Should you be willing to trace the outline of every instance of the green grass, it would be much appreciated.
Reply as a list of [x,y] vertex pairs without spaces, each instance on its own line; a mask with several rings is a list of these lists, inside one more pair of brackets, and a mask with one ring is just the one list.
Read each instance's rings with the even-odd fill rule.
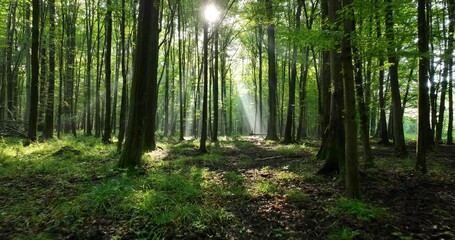
[[354,217],[360,221],[369,223],[380,218],[385,216],[388,214],[385,208],[376,207],[357,200],[354,200],[342,198],[342,199],[338,200],[335,205],[332,211],[337,215]]
[[253,197],[266,196],[264,195],[274,196],[278,193],[279,187],[277,184],[275,184],[268,180],[261,180],[249,186],[248,193]]
[[[144,158],[145,162],[153,160],[153,165],[145,175],[131,175],[125,171],[115,168],[118,157],[114,144],[108,145],[102,144],[99,139],[88,137],[75,138],[69,137],[62,140],[53,140],[43,143],[35,143],[25,148],[19,139],[1,139],[0,144],[0,195],[4,196],[7,202],[0,207],[0,230],[8,228],[6,223],[14,223],[23,230],[10,237],[20,239],[56,239],[73,232],[77,238],[92,238],[91,231],[86,231],[87,225],[94,228],[98,225],[110,229],[109,235],[113,238],[127,234],[133,234],[135,238],[159,239],[179,233],[187,233],[196,234],[216,229],[220,226],[235,220],[232,214],[214,204],[217,196],[206,194],[203,182],[206,181],[215,186],[215,179],[204,179],[209,173],[205,168],[196,167],[196,163],[219,164],[223,159],[221,154],[214,153],[189,157],[181,157],[176,160],[168,161],[156,159],[152,155]],[[193,151],[197,145],[190,142],[171,147],[165,146],[161,154],[168,154],[168,151]],[[238,183],[241,179],[233,173],[227,173],[229,181]],[[227,187],[236,194],[242,190]],[[17,181],[9,184],[10,179]]]
[[301,155],[304,151],[305,148],[304,145],[292,144],[294,145],[280,145],[275,148],[275,152],[280,155],[289,156]]

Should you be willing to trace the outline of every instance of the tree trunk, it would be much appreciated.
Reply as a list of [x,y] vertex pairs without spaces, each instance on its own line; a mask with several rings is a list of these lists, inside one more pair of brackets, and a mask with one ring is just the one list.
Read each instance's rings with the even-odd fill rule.
[[39,48],[39,29],[40,7],[39,0],[33,0],[32,3],[32,56],[31,54],[32,62],[32,69],[31,92],[31,102],[29,118],[28,137],[31,141],[37,141],[37,133],[38,107],[38,98],[39,76],[39,58],[38,54]]
[[[342,115],[343,103],[342,68],[341,64],[340,53],[335,49],[330,51],[330,63],[326,66],[330,66],[330,75],[332,88],[330,92],[331,96],[330,101],[330,116],[328,124],[323,136],[321,147],[317,155],[317,159],[325,160],[325,165],[317,172],[321,174],[328,174],[334,172],[339,172],[343,169],[345,164],[344,159],[345,155],[344,140],[345,133],[344,132]],[[323,6],[326,10],[331,24],[333,24],[338,28],[339,24],[336,24],[339,20],[338,12],[341,7],[341,3],[336,0],[328,0],[325,4],[322,2]]]
[[[448,145],[452,145],[453,143],[453,135],[452,137],[453,129],[453,71],[452,73],[453,67],[453,58],[451,57],[449,58],[448,59],[449,75],[448,90],[448,101],[449,107],[448,105],[449,110],[448,119],[447,140],[446,144]],[[453,1],[449,0],[447,6],[448,4],[449,22],[449,35],[448,33],[449,38],[448,42],[452,42],[451,51],[452,53],[453,51],[453,46],[455,27],[455,4]]]
[[120,28],[121,54],[121,62],[122,84],[121,107],[120,111],[119,124],[119,131],[117,147],[117,152],[121,152],[123,142],[125,134],[126,122],[127,95],[128,94],[127,79],[127,63],[126,59],[127,49],[125,32],[126,12],[125,0],[121,0],[121,19],[120,24],[121,24]]
[[207,152],[206,142],[207,138],[207,124],[208,124],[207,120],[208,110],[207,112],[208,90],[208,23],[204,21],[203,26],[203,81],[203,90],[202,113],[202,122],[200,144],[199,151],[203,153]]
[[86,0],[86,18],[85,25],[86,29],[87,45],[87,51],[86,55],[87,59],[86,62],[87,63],[86,70],[86,133],[88,136],[92,135],[92,122],[91,117],[92,119],[91,110],[91,80],[92,58],[92,50],[93,28],[93,15],[92,11],[93,9],[91,5],[92,4],[91,0]]
[[[379,100],[380,116],[379,123],[380,139],[379,143],[386,145],[390,144],[389,140],[387,124],[385,108],[386,108],[385,103],[384,82],[385,76],[383,67],[384,65],[384,59],[380,55],[379,60],[379,69],[380,67],[379,76]],[[376,29],[377,39],[381,39],[382,35],[381,30],[381,25],[380,20],[378,15],[377,13],[375,17],[376,19]],[[378,4],[378,2],[375,3]]]
[[259,92],[259,96],[261,96],[259,99],[259,125],[260,133],[263,133],[264,128],[263,123],[263,97],[262,99],[263,93],[262,82],[263,76],[263,72],[262,74],[263,68],[263,57],[262,59],[263,52],[263,48],[262,44],[263,38],[263,28],[262,24],[259,24],[258,27],[257,45],[258,47],[258,58],[259,62],[258,64],[259,69],[258,78]]
[[106,40],[105,45],[106,43],[105,58],[105,86],[106,90],[105,95],[105,111],[104,132],[102,140],[105,143],[109,143],[110,141],[112,129],[111,122],[111,57],[112,35],[112,11],[111,0],[107,0],[106,5],[105,27],[106,35]]
[[[445,109],[446,96],[448,85],[448,81],[449,67],[453,59],[452,57],[453,47],[454,22],[450,21],[449,24],[449,36],[447,42],[448,42],[447,47],[444,54],[445,55],[444,60],[443,79],[441,85],[441,89],[439,109],[439,117],[436,128],[436,134],[435,143],[442,143],[442,135],[444,119]],[[449,5],[455,4],[449,1]]]
[[391,65],[389,69],[391,90],[392,100],[393,120],[393,124],[395,152],[399,157],[407,157],[408,153],[406,147],[403,128],[403,118],[401,105],[401,101],[398,77],[398,60],[396,55],[395,44],[395,36],[393,27],[394,25],[392,5],[392,0],[387,0],[386,12],[385,16],[386,24],[386,36],[388,43],[388,60]]
[[145,131],[144,146],[145,150],[155,150],[156,148],[155,136],[156,124],[156,116],[158,96],[157,81],[158,72],[159,44],[159,0],[153,0],[153,6],[151,10],[152,17],[151,21],[152,21],[151,29],[152,33],[150,40],[151,40],[150,47],[148,50],[151,55],[150,65],[151,71],[147,86],[148,92],[146,108],[147,109],[145,119],[146,122],[144,130]]
[[46,110],[45,114],[45,118],[44,137],[49,139],[53,137],[53,131],[54,109],[54,99],[55,93],[54,95],[55,87],[55,44],[54,40],[55,36],[55,7],[54,0],[49,0],[49,18],[50,22],[49,37],[49,68],[48,91],[48,96]]
[[[271,23],[267,26],[268,45],[267,49],[268,55],[268,89],[269,115],[267,133],[266,140],[278,141],[279,139],[277,133],[277,81],[275,47],[275,24]],[[269,21],[273,21],[273,8],[271,0],[265,0],[266,7],[267,17]]]
[[46,23],[46,17],[47,13],[45,3],[41,1],[40,6],[40,28],[39,32],[41,32],[39,42],[40,47],[39,51],[40,68],[39,93],[38,116],[38,122],[37,131],[43,131],[44,129],[45,115],[47,102],[46,97],[48,93],[47,88],[47,59],[46,38],[44,32]]
[[[294,42],[293,47],[293,51],[291,71],[291,75],[289,83],[289,94],[288,109],[287,113],[285,131],[283,143],[289,143],[293,141],[293,129],[295,114],[295,93],[297,74],[297,54],[298,50],[297,43]],[[296,23],[296,33],[299,33],[300,29],[300,21],[302,6],[301,2],[299,2],[297,7],[295,19]],[[302,110],[301,114],[304,112]]]
[[179,68],[179,96],[180,102],[179,106],[180,116],[179,126],[180,132],[179,140],[183,141],[184,139],[184,132],[185,128],[184,121],[184,112],[183,81],[183,58],[182,53],[183,49],[182,42],[183,42],[181,34],[182,30],[182,26],[183,22],[182,17],[182,0],[179,0],[178,7],[178,38],[179,38],[178,42],[179,50],[178,48]]
[[417,154],[416,169],[423,173],[427,173],[426,158],[426,154],[428,149],[429,125],[429,107],[428,84],[429,65],[430,63],[428,55],[429,50],[428,27],[426,20],[426,0],[418,0],[418,46],[420,55],[419,60],[419,86],[418,109],[419,110],[418,117],[418,131]]
[[[359,54],[358,50],[355,46],[353,50],[355,57],[354,55],[355,61],[355,85],[359,116],[360,114],[360,128],[361,138],[363,150],[363,155],[364,161],[367,166],[371,166],[373,163],[373,158],[370,145],[369,134],[369,123],[367,109],[365,102],[362,73],[362,66],[361,57]],[[345,99],[347,94],[345,91]],[[353,29],[350,30],[353,31]],[[351,43],[348,44],[351,45]]]
[[148,96],[153,94],[147,86],[151,78],[152,71],[150,65],[152,61],[152,56],[150,52],[152,37],[153,34],[158,34],[158,32],[152,33],[152,25],[158,25],[158,13],[156,7],[156,0],[152,1],[146,0],[140,0],[136,46],[136,52],[134,62],[134,67],[131,94],[131,102],[130,107],[126,141],[119,160],[119,167],[124,168],[133,168],[141,164],[141,160],[144,143],[144,135],[145,116],[147,101],[149,100]]
[[[341,49],[342,59],[343,85],[344,89],[344,112],[345,116],[344,120],[345,132],[345,181],[347,197],[355,199],[360,199],[360,188],[358,166],[357,143],[357,131],[355,97],[355,91],[352,60],[353,59],[352,54],[351,37],[354,36],[354,10],[352,7],[352,0],[343,0],[343,6],[346,11],[344,14],[344,35],[342,43],[342,51]],[[367,121],[361,115],[362,124],[367,124]],[[368,135],[368,127],[366,127],[362,132]],[[363,93],[361,90],[359,96],[363,97]],[[365,108],[361,113],[365,114]],[[360,85],[362,84],[360,78]]]
[[213,119],[212,140],[214,142],[218,141],[218,135],[219,107],[218,103],[219,87],[218,88],[219,76],[218,70],[219,62],[219,32],[218,27],[219,29],[219,24],[216,24],[214,31],[214,67],[213,72],[214,70],[213,81]]
[[[11,121],[11,122],[16,120],[15,99],[15,91],[14,73],[12,67],[13,61],[12,56],[14,35],[16,22],[16,10],[18,2],[17,0],[11,0],[9,6],[8,16],[7,23],[7,29],[6,58],[5,62],[6,68],[6,77],[7,87],[6,91],[7,99],[7,105],[6,112],[7,120]],[[35,14],[35,7],[33,7],[33,10],[32,14]],[[37,25],[35,30],[39,32],[38,25]],[[36,66],[37,70],[38,69],[39,62]],[[36,38],[37,45],[39,40]],[[35,21],[34,17],[31,22]],[[35,4],[35,0],[31,3]],[[36,37],[39,38],[39,33]],[[39,7],[39,2],[38,4],[36,7]],[[31,112],[35,110],[30,109]],[[39,19],[37,23],[39,25]],[[33,28],[32,30],[32,36],[33,34]],[[39,9],[38,12],[37,14],[39,15]],[[38,82],[39,80],[35,81]],[[38,55],[35,56],[38,57]]]
[[[301,63],[300,79],[299,84],[299,113],[300,111],[299,119],[299,123],[298,127],[296,140],[299,141],[303,138],[307,137],[307,129],[308,129],[306,117],[307,107],[306,101],[307,95],[307,82],[309,66],[309,53],[310,49],[307,47],[305,51],[305,58],[304,63]],[[322,89],[318,88],[318,93],[321,97],[321,90]],[[321,110],[320,105],[318,110]],[[318,101],[322,101],[319,98]],[[329,79],[328,78],[330,84],[330,77]],[[318,113],[321,114],[321,112]]]

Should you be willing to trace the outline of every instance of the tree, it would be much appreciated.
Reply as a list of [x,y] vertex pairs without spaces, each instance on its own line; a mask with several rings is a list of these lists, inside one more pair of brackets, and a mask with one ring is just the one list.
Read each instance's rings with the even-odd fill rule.
[[404,137],[403,124],[403,117],[402,113],[400,91],[399,87],[398,74],[398,61],[397,54],[395,48],[395,41],[394,24],[392,2],[394,0],[387,0],[385,15],[386,31],[386,37],[388,41],[387,49],[388,53],[388,60],[391,65],[389,68],[390,81],[392,101],[392,107],[394,140],[395,152],[397,156],[404,157],[408,156]]
[[55,5],[54,0],[49,0],[49,19],[50,23],[49,36],[49,68],[48,91],[48,95],[46,107],[45,115],[44,138],[53,138],[54,120],[54,113],[55,79],[55,39],[54,41],[55,35]]
[[[387,145],[390,143],[389,140],[386,117],[385,107],[384,80],[385,76],[384,75],[384,58],[381,56],[379,56],[379,65],[380,69],[379,74],[379,91],[378,95],[379,99],[380,117],[379,123],[378,130],[380,130],[380,139],[379,143],[381,143]],[[376,35],[377,39],[381,39],[382,35],[381,30],[381,25],[379,17],[379,13],[375,15],[376,27]],[[376,5],[379,7],[378,1],[376,0]]]
[[[449,107],[448,121],[447,136],[447,140],[446,144],[448,145],[452,145],[453,143],[453,135],[452,137],[453,131],[453,71],[453,58],[449,56],[448,60],[449,74],[448,92],[449,104],[448,109]],[[453,45],[455,30],[455,2],[451,0],[447,0],[448,4],[449,26],[449,40]]]
[[111,59],[112,37],[112,11],[111,0],[107,0],[106,5],[107,10],[105,18],[106,36],[106,40],[105,45],[106,43],[105,60],[105,86],[106,90],[105,99],[105,115],[104,132],[103,136],[102,141],[106,143],[110,142],[111,134],[112,130],[111,123]]
[[139,12],[134,66],[133,67],[133,75],[131,91],[129,116],[128,125],[126,133],[126,140],[119,161],[119,167],[124,168],[131,168],[140,165],[143,151],[144,141],[145,112],[149,94],[152,94],[147,86],[151,78],[152,72],[150,65],[152,61],[152,57],[150,53],[151,45],[151,40],[154,34],[158,34],[158,32],[152,32],[152,25],[158,25],[158,15],[157,0],[140,0],[139,5]]
[[207,146],[206,148],[208,122],[207,119],[208,112],[207,108],[208,96],[208,40],[209,42],[208,35],[208,22],[204,20],[203,27],[203,90],[202,113],[202,119],[201,134],[199,151],[203,153],[207,152]]
[[144,130],[145,134],[144,143],[145,150],[155,150],[156,148],[155,136],[156,124],[156,116],[158,96],[157,81],[158,71],[159,49],[159,4],[160,0],[153,0],[152,17],[152,23],[151,28],[152,34],[150,40],[151,41],[150,45],[149,54],[151,54],[150,69],[151,69],[150,78],[147,83],[147,92],[148,92],[146,104],[145,120],[146,122]]
[[37,141],[37,133],[38,107],[38,97],[39,75],[39,58],[38,54],[39,46],[39,27],[40,9],[40,5],[39,0],[33,0],[32,3],[32,55],[31,54],[32,62],[32,69],[31,92],[31,101],[29,119],[28,134],[28,138],[32,141]]
[[121,61],[122,83],[122,91],[121,104],[119,124],[119,130],[117,147],[117,151],[121,153],[121,150],[125,135],[126,121],[126,117],[127,97],[128,93],[127,78],[127,74],[126,51],[127,48],[126,43],[125,31],[126,25],[125,27],[126,17],[126,0],[121,0],[121,18],[120,27],[121,49]]
[[[337,38],[336,45],[331,48],[329,59],[329,63],[323,63],[324,68],[330,66],[330,72],[326,72],[323,68],[322,74],[326,74],[330,73],[331,89],[327,88],[328,93],[324,94],[330,94],[330,102],[325,102],[322,104],[330,104],[330,106],[324,106],[330,109],[330,114],[329,121],[324,131],[321,146],[317,155],[317,159],[325,160],[324,166],[319,171],[320,174],[326,174],[334,172],[339,172],[344,168],[345,162],[344,164],[345,149],[343,144],[345,137],[342,116],[343,102],[343,90],[341,58],[340,53],[338,52],[339,44]],[[322,2],[324,9],[324,14],[328,14],[329,22],[335,26],[333,26],[336,31],[339,27],[339,17],[338,13],[341,8],[341,3],[336,0],[327,0]],[[327,77],[323,75],[323,79]]]
[[342,61],[344,96],[344,107],[345,147],[345,180],[347,197],[356,199],[360,198],[360,189],[358,167],[357,140],[356,106],[355,101],[355,92],[353,71],[354,71],[352,63],[353,61],[352,53],[351,38],[354,34],[355,29],[354,22],[354,11],[352,8],[352,0],[343,0],[343,7],[346,12],[344,15],[344,34],[341,47]]
[[267,27],[268,45],[267,44],[268,62],[268,91],[269,95],[268,97],[269,107],[269,111],[268,126],[266,140],[270,140],[275,141],[279,140],[277,133],[277,81],[275,47],[275,25],[273,22],[273,6],[271,0],[265,0],[266,8],[266,12],[267,18],[270,22]]
[[[289,93],[288,97],[289,97],[286,121],[285,131],[284,138],[283,142],[288,143],[293,142],[293,129],[295,113],[295,92],[296,88],[297,70],[297,54],[298,50],[297,43],[294,41],[293,46],[292,62],[291,71],[291,75],[289,85]],[[296,24],[295,28],[295,32],[298,33],[300,29],[300,21],[302,6],[302,2],[299,0],[296,12],[295,20]]]
[[420,55],[419,58],[419,84],[418,113],[418,131],[417,154],[416,169],[423,173],[427,173],[426,158],[426,154],[428,147],[428,139],[430,135],[429,128],[430,123],[429,120],[430,115],[429,110],[428,82],[429,66],[430,63],[428,55],[429,50],[428,27],[426,20],[426,0],[418,0],[418,47]]
[[85,2],[86,12],[85,23],[87,43],[86,65],[86,135],[92,135],[92,130],[91,95],[91,85],[92,85],[91,81],[92,59],[92,50],[93,32],[94,20],[93,13],[92,0],[86,0]]

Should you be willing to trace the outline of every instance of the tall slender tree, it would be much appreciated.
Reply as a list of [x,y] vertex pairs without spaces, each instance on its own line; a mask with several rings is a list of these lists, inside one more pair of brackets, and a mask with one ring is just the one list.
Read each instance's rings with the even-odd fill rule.
[[[288,95],[289,99],[288,103],[286,121],[284,138],[283,142],[288,143],[293,142],[293,130],[295,114],[295,92],[296,88],[297,70],[297,57],[298,49],[297,42],[294,42],[293,45],[292,61],[291,72],[291,76],[289,82],[289,91]],[[295,18],[295,33],[298,34],[300,30],[300,21],[302,6],[302,1],[298,1],[298,3]]]
[[39,50],[39,29],[40,9],[40,5],[39,0],[33,0],[32,3],[32,56],[31,54],[32,62],[32,70],[31,93],[31,102],[29,118],[28,134],[28,138],[32,141],[37,141],[37,133],[38,107],[38,97],[39,75],[39,58],[38,54]]
[[48,87],[48,95],[45,114],[45,119],[44,134],[43,134],[45,138],[53,138],[54,120],[54,108],[55,86],[55,39],[54,41],[55,35],[55,4],[54,0],[49,0],[49,18],[50,24],[48,45],[49,43],[49,64]]
[[125,30],[126,26],[126,0],[121,0],[121,11],[120,30],[121,58],[121,62],[122,84],[122,92],[119,122],[119,130],[117,147],[117,151],[120,152],[121,150],[125,135],[126,121],[127,96],[128,95],[127,76],[127,66],[126,57],[127,51]]
[[418,0],[418,47],[420,55],[419,58],[419,86],[418,109],[418,131],[417,154],[416,169],[423,173],[427,173],[426,158],[426,154],[428,150],[429,141],[428,140],[430,134],[429,130],[430,120],[428,88],[429,68],[430,63],[428,54],[429,50],[428,25],[426,19],[426,0]]
[[208,34],[208,29],[209,25],[207,21],[204,21],[203,24],[203,63],[202,61],[203,67],[203,89],[202,112],[202,118],[201,135],[200,142],[199,151],[203,153],[207,152],[207,147],[206,147],[208,124],[207,118],[208,112],[207,106],[208,98],[208,41],[209,43]]
[[399,85],[398,76],[398,63],[399,63],[396,51],[395,33],[394,26],[394,21],[393,12],[394,8],[392,6],[393,0],[387,0],[385,15],[386,31],[386,36],[388,43],[387,47],[388,55],[388,60],[391,65],[389,68],[390,86],[391,86],[393,125],[395,153],[401,157],[407,157],[408,155],[405,142],[403,126],[403,118]]
[[356,199],[360,198],[360,188],[358,166],[357,141],[357,133],[356,112],[354,75],[351,38],[354,34],[355,29],[354,22],[354,10],[352,7],[352,0],[343,0],[343,7],[345,11],[344,18],[344,34],[341,48],[344,96],[344,111],[345,141],[345,172],[346,192],[348,197]]
[[267,133],[266,140],[270,140],[275,141],[279,140],[278,136],[277,127],[277,81],[276,64],[275,41],[275,25],[273,22],[274,17],[273,14],[273,7],[272,0],[265,0],[267,18],[269,22],[267,28],[268,46],[267,44],[268,62],[268,93],[269,113]]
[[112,131],[111,120],[111,59],[112,37],[112,7],[111,0],[107,0],[106,5],[106,14],[105,19],[106,37],[105,64],[105,86],[106,90],[105,95],[105,115],[104,132],[103,136],[102,141],[106,143],[110,142],[111,135]]

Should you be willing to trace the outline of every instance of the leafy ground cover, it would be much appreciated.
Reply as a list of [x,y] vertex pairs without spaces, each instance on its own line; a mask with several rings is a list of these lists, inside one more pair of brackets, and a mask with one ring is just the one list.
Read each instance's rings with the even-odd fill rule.
[[[363,201],[354,201],[343,198],[344,188],[336,176],[322,176],[314,175],[323,164],[315,159],[318,142],[309,140],[301,145],[282,145],[262,141],[255,138],[242,138],[221,141],[209,146],[209,154],[202,155],[197,152],[197,141],[159,143],[159,150],[145,154],[143,166],[135,175],[114,167],[118,158],[114,145],[104,145],[91,136],[36,143],[24,148],[20,139],[4,139],[0,141],[0,239],[228,239],[455,239],[455,148],[450,146],[440,146],[431,153],[429,161],[430,172],[425,176],[415,172],[413,158],[402,160],[394,159],[391,147],[373,145],[375,167],[361,170]],[[411,151],[415,146],[409,145]]]

